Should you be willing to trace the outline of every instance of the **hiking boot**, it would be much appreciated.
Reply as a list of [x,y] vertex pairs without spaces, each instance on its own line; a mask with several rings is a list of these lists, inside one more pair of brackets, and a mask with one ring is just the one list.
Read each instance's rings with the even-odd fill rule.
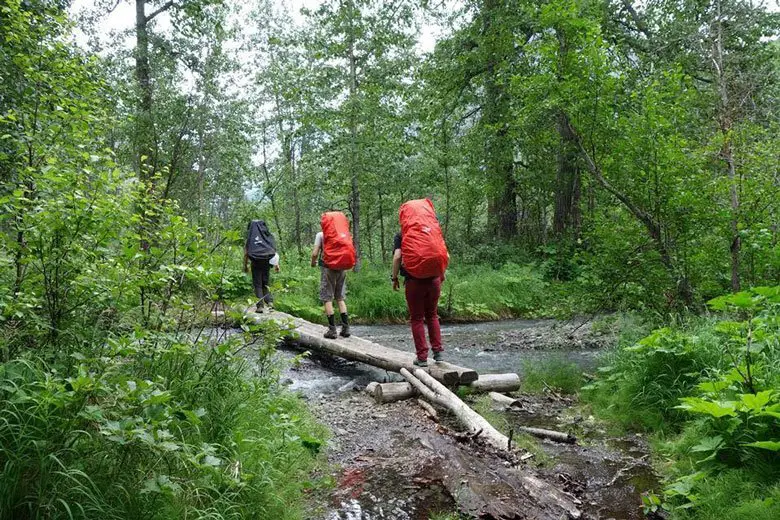
[[427,367],[428,365],[427,361],[425,360],[416,359],[413,361],[413,365],[420,367]]
[[433,356],[434,361],[439,362],[439,361],[443,361],[443,351],[434,351]]
[[262,314],[264,311],[264,306],[262,303],[258,303],[257,305],[256,303],[255,313]]
[[351,336],[350,328],[348,324],[342,324],[340,332],[340,336],[347,338]]
[[324,337],[328,339],[336,339],[337,337],[337,330],[335,326],[329,326],[327,331],[325,332]]

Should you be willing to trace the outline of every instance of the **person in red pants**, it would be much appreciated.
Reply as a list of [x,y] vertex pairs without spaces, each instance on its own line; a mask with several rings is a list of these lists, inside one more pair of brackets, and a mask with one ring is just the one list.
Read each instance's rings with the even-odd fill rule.
[[443,350],[439,320],[437,308],[444,276],[424,279],[414,278],[407,273],[402,264],[401,245],[402,237],[399,232],[394,239],[394,249],[391,279],[394,291],[400,290],[399,275],[404,276],[405,295],[410,316],[411,328],[416,351],[415,365],[423,367],[427,366],[428,352],[428,347],[426,343],[425,330],[427,325],[429,339],[434,361],[443,361]]

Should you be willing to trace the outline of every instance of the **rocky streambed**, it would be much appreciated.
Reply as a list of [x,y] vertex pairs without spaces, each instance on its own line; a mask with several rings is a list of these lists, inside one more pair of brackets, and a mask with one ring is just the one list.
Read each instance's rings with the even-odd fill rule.
[[[583,519],[641,519],[641,494],[659,485],[648,460],[648,449],[642,436],[613,437],[572,398],[550,390],[540,395],[519,395],[519,406],[506,410],[496,405],[490,414],[504,423],[504,427],[538,426],[576,434],[579,440],[576,445],[525,439],[533,448],[515,457],[505,457],[461,436],[458,423],[442,412],[438,423],[429,418],[415,400],[379,405],[361,391],[369,382],[397,380],[401,377],[366,365],[314,354],[286,370],[283,377],[291,390],[301,392],[320,421],[329,427],[333,435],[326,449],[333,486],[312,494],[310,518],[333,520],[382,519],[424,519],[458,512],[466,517],[497,518],[537,518],[548,513],[539,508],[539,501],[515,484],[518,471],[554,484],[577,502]],[[448,360],[484,373],[521,372],[525,367],[554,358],[571,361],[589,372],[611,337],[593,332],[589,324],[542,321],[510,321],[444,326],[442,331]],[[408,327],[401,325],[354,326],[354,334],[388,346],[413,351]],[[280,355],[291,357],[299,352],[284,349]]]

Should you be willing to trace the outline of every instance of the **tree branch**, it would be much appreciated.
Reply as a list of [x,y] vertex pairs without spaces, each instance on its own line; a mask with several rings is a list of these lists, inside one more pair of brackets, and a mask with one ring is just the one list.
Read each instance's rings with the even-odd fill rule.
[[153,19],[160,14],[170,9],[174,4],[174,0],[169,0],[156,10],[151,13],[145,17],[147,23]]

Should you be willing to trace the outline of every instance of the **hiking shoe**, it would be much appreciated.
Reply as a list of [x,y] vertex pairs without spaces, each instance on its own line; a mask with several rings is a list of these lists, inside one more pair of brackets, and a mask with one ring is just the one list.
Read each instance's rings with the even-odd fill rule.
[[416,359],[413,361],[413,365],[420,367],[427,367],[428,365],[427,361],[425,360]]
[[350,328],[348,324],[342,324],[342,326],[340,332],[340,336],[347,338],[351,336]]
[[443,351],[434,351],[433,356],[434,361],[443,361]]
[[337,337],[337,330],[335,326],[329,326],[327,331],[325,332],[324,337],[328,339],[336,339]]

